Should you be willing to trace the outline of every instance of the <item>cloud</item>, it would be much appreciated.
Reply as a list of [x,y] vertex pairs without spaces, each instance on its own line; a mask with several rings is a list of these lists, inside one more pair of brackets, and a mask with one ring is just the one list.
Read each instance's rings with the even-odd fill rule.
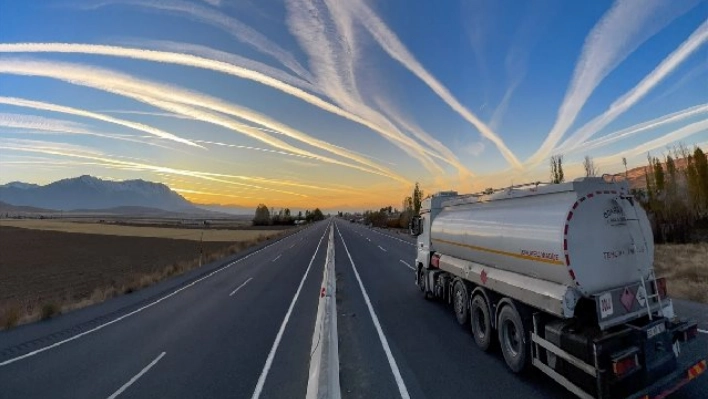
[[418,160],[432,173],[442,173],[443,171],[431,158],[424,148],[398,130],[396,126],[379,112],[366,104],[363,100],[357,86],[356,65],[358,56],[357,41],[353,31],[352,20],[337,7],[319,7],[309,0],[291,0],[286,3],[288,11],[287,22],[290,30],[308,56],[314,77],[314,83],[341,108],[380,127],[377,131],[387,140],[400,148],[410,156]]
[[[312,189],[327,189],[321,187],[293,182],[271,179],[212,173],[176,168],[161,166],[140,162],[120,160],[102,153],[85,147],[60,143],[49,143],[35,140],[13,139],[0,139],[0,149],[23,152],[36,153],[94,161],[106,167],[139,171],[145,171],[189,177],[242,187],[247,187],[264,191],[276,192],[301,197],[310,197],[307,195],[296,192],[277,189],[263,186],[262,184],[282,185]],[[233,179],[263,183],[256,184],[237,182],[227,179]]]
[[473,142],[466,145],[461,148],[462,151],[466,153],[474,156],[478,156],[482,154],[485,148],[485,144],[481,141],[477,141],[479,142]]
[[[672,94],[680,89],[688,83],[707,72],[708,72],[708,62],[701,62],[683,75],[672,85],[660,94],[654,97],[651,102],[654,103],[659,101]],[[704,90],[708,90],[708,80],[704,79],[698,83],[702,84]]]
[[391,102],[387,101],[380,97],[373,99],[378,107],[383,112],[404,130],[407,131],[430,148],[438,152],[437,153],[429,152],[432,156],[445,162],[456,168],[461,175],[467,177],[471,176],[472,172],[463,165],[461,163],[456,155],[439,141],[425,131],[409,118],[404,118]]
[[[337,164],[388,177],[407,183],[406,179],[364,157],[353,154],[273,120],[266,116],[247,109],[224,102],[213,97],[162,84],[134,78],[128,75],[102,69],[74,64],[51,62],[0,59],[0,73],[50,77],[74,84],[78,84],[129,97],[171,112],[183,114],[206,122],[216,124],[244,134],[286,151],[309,156],[331,163]],[[312,146],[326,150],[334,154],[356,161],[368,167],[358,166],[315,154],[292,146],[264,132],[234,122],[230,119],[202,109],[207,109],[230,115],[279,131],[288,136]]]
[[644,154],[656,149],[665,147],[668,145],[696,134],[708,131],[708,119],[705,119],[698,122],[693,123],[680,128],[670,133],[658,138],[642,144],[634,148],[620,152],[614,155],[598,158],[597,161],[600,164],[606,164],[614,162],[623,157],[628,158]]
[[704,113],[708,112],[708,104],[698,105],[653,119],[649,121],[643,122],[615,132],[610,133],[600,138],[582,143],[582,145],[567,149],[565,152],[570,153],[581,151],[587,151],[605,146],[634,135],[641,132],[657,128],[664,125],[674,123]]
[[152,0],[117,0],[115,1],[105,1],[88,5],[83,5],[79,8],[88,9],[93,9],[115,4],[136,6],[143,8],[151,8],[186,15],[193,19],[220,29],[248,46],[272,57],[299,76],[310,81],[310,73],[298,62],[294,56],[258,31],[236,19],[231,17],[220,11],[184,1],[174,0],[170,1],[166,0],[156,1]]
[[385,24],[363,1],[352,0],[350,1],[336,2],[336,6],[345,11],[365,27],[385,52],[421,80],[447,104],[466,120],[478,129],[481,134],[495,144],[505,159],[514,167],[521,168],[521,164],[513,153],[507,148],[502,139],[477,117],[464,107],[435,77],[430,74],[408,50],[398,38]]
[[139,46],[141,48],[160,51],[188,54],[229,64],[250,70],[256,71],[292,86],[297,87],[308,92],[322,94],[320,89],[309,81],[294,76],[279,69],[263,63],[235,54],[215,49],[202,45],[169,41],[153,40],[140,40],[136,41],[129,41],[124,44]]
[[0,52],[23,53],[45,52],[60,53],[81,53],[130,58],[182,65],[211,70],[255,81],[296,97],[314,106],[362,125],[405,146],[415,146],[399,134],[398,135],[368,120],[343,109],[318,97],[259,72],[245,69],[237,66],[222,62],[186,54],[112,46],[62,43],[15,43],[11,44],[0,44]]
[[625,112],[644,97],[657,85],[698,49],[708,41],[708,21],[705,21],[691,36],[666,58],[651,72],[640,81],[637,85],[614,102],[609,107],[604,113],[594,118],[574,133],[562,144],[559,148],[571,148],[584,142]]
[[104,121],[105,122],[119,125],[144,132],[164,139],[186,144],[196,147],[205,148],[193,142],[176,136],[172,134],[150,126],[134,122],[124,120],[93,112],[54,104],[10,97],[0,97],[0,104],[3,104],[15,106],[68,114]]
[[613,70],[642,44],[661,30],[672,21],[689,10],[697,4],[698,0],[675,1],[661,0],[638,1],[634,0],[618,0],[593,28],[586,38],[579,60],[575,68],[572,80],[561,105],[554,125],[539,149],[527,161],[532,164],[542,162],[549,156],[553,149],[573,123],[587,100],[597,87]]

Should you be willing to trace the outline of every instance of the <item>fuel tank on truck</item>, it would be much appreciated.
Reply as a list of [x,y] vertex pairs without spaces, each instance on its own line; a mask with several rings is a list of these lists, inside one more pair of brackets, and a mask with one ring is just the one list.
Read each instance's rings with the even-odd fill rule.
[[436,252],[492,267],[575,287],[586,296],[640,281],[640,277],[646,278],[653,265],[654,248],[651,227],[645,211],[628,193],[627,182],[606,181],[602,178],[582,178],[568,183],[544,185],[525,189],[510,189],[484,196],[468,196],[454,197],[441,203],[442,208],[432,221],[431,234],[431,249]]

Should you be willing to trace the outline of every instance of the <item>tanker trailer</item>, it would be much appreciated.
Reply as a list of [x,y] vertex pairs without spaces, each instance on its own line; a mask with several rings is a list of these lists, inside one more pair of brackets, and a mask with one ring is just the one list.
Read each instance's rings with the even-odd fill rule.
[[412,233],[417,236],[416,281],[425,298],[437,298],[452,304],[458,323],[471,326],[474,341],[481,350],[488,351],[497,341],[507,365],[515,373],[530,365],[537,368],[580,398],[662,398],[706,370],[706,360],[683,351],[686,345],[694,345],[698,332],[697,323],[675,317],[671,300],[667,296],[665,279],[656,277],[653,268],[654,247],[652,231],[646,213],[630,194],[626,182],[604,177],[578,179],[569,183],[520,185],[489,193],[460,195],[452,191],[438,193],[423,200],[420,215],[413,220]]

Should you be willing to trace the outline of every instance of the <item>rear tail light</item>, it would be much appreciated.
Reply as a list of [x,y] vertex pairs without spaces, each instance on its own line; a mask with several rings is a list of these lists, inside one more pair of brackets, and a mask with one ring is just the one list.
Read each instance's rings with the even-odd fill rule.
[[657,278],[656,282],[658,290],[658,294],[661,299],[663,299],[667,298],[668,294],[667,289],[666,278],[663,277],[658,279]]
[[439,263],[440,257],[438,254],[434,254],[432,257],[430,262],[431,266],[435,268],[439,268]]
[[613,372],[617,377],[621,377],[639,368],[638,349],[634,347],[615,355],[612,358],[612,368]]
[[698,328],[697,324],[693,325],[687,329],[684,333],[685,339],[684,337],[684,341],[688,341],[694,339],[698,336]]

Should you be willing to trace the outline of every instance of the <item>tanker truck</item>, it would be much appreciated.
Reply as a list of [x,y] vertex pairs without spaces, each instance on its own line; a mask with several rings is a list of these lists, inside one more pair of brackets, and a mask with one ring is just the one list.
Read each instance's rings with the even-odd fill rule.
[[421,212],[412,220],[411,233],[417,236],[416,281],[425,298],[442,300],[450,303],[459,324],[471,327],[474,342],[483,352],[499,347],[508,368],[517,373],[529,366],[538,369],[580,398],[662,398],[694,379],[706,369],[706,360],[686,348],[697,344],[698,327],[696,322],[681,319],[674,314],[673,303],[667,296],[666,281],[656,276],[653,267],[654,246],[651,226],[646,213],[630,193],[626,182],[606,176],[602,178],[584,178],[565,183],[520,185],[479,194],[459,195],[455,191],[439,192],[422,201]]

